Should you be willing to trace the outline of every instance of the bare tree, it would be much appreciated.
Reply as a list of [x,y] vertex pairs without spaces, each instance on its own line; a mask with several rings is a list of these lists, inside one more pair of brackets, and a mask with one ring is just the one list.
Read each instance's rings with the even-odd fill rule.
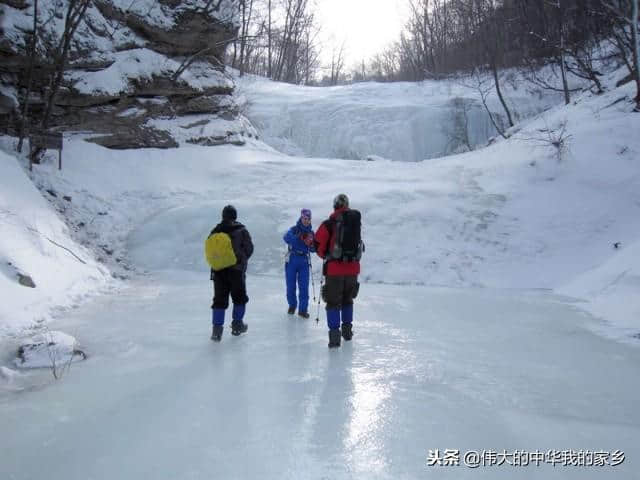
[[532,143],[535,147],[552,148],[554,156],[558,162],[562,162],[570,152],[572,135],[568,133],[568,122],[566,118],[553,127],[548,126],[545,118],[545,128],[537,129],[531,137],[520,137],[521,140]]
[[330,81],[330,85],[337,85],[344,66],[345,56],[344,58],[345,50],[345,41],[343,41],[338,50],[334,45],[332,52],[331,65]]
[[636,106],[635,110],[640,112],[640,41],[638,31],[639,4],[639,0],[631,0],[632,2],[631,25],[633,45],[633,52],[636,88]]
[[[177,82],[180,77],[195,61],[204,56],[210,53],[215,51],[222,45],[226,45],[230,43],[229,39],[223,41],[215,43],[203,48],[189,56],[184,58],[181,63],[173,74],[171,78],[171,82]],[[221,61],[214,57],[210,55],[209,59],[217,63],[220,67],[224,67],[224,65]]]
[[303,52],[303,61],[301,67],[301,76],[304,80],[304,84],[311,84],[313,79],[320,65],[320,55],[319,50],[317,47],[318,36],[320,32],[320,28],[315,25],[312,20],[310,25],[305,30],[304,34],[305,38]]
[[487,102],[489,96],[494,87],[491,83],[491,80],[478,69],[474,69],[470,77],[470,82],[468,83],[463,82],[463,85],[476,91],[480,95],[481,101],[485,109],[492,124],[496,130],[503,138],[507,138],[502,122],[490,109]]
[[34,0],[33,9],[34,7],[33,22],[33,31],[31,34],[31,39],[28,56],[29,56],[29,62],[26,77],[26,84],[22,107],[21,115],[19,121],[19,131],[18,133],[19,139],[17,147],[17,151],[21,153],[22,149],[26,126],[28,121],[30,97],[33,84],[33,72],[37,57],[38,25],[38,0]]
[[239,36],[234,42],[232,65],[240,70],[241,74],[247,72],[266,76],[275,80],[293,83],[310,83],[319,67],[318,28],[309,0],[240,0],[239,11],[242,18],[242,26]]
[[241,15],[241,19],[240,46],[240,55],[236,67],[238,68],[240,76],[243,76],[245,68],[245,64],[246,60],[245,55],[247,48],[247,44],[249,35],[249,31],[252,19],[253,9],[253,0],[239,0],[239,6]]
[[502,65],[502,61],[504,54],[504,19],[501,10],[498,9],[494,0],[476,0],[476,20],[485,59],[492,74],[496,93],[505,112],[510,128],[514,125],[510,110],[503,95],[500,83],[500,74],[499,70]]
[[625,47],[625,43],[622,39],[625,34],[624,32],[627,28],[630,32],[629,46],[631,51],[631,78],[636,82],[635,110],[640,112],[640,61],[638,29],[639,13],[639,0],[604,0],[604,6],[615,19],[621,32],[618,32],[619,44],[623,51],[622,56],[626,57],[624,51]]
[[555,0],[554,6],[557,10],[556,15],[558,32],[559,42],[557,48],[558,62],[560,66],[563,89],[565,100],[565,104],[570,104],[570,97],[566,72],[565,53],[565,35],[566,29],[564,21],[565,15],[565,10],[560,0]]
[[[599,78],[603,75],[598,66],[601,62],[601,44],[612,33],[611,22],[602,12],[601,0],[545,0],[541,2],[532,2],[528,0],[518,0],[520,17],[527,28],[531,41],[539,43],[539,50],[536,54],[549,55],[555,59],[559,71],[566,105],[570,102],[572,89],[568,86],[568,73],[591,82],[597,94],[605,90]],[[534,58],[530,58],[531,51],[525,51],[522,58],[532,71],[537,69],[538,65]],[[533,78],[534,83],[553,90],[557,88],[538,78]]]
[[45,110],[42,118],[41,125],[42,129],[47,129],[54,102],[62,81],[71,44],[74,35],[78,27],[83,19],[91,0],[69,0],[65,20],[64,29],[55,53],[54,66],[54,71],[51,77]]
[[272,79],[272,0],[268,0],[268,26],[267,30],[268,42],[268,64],[267,77]]

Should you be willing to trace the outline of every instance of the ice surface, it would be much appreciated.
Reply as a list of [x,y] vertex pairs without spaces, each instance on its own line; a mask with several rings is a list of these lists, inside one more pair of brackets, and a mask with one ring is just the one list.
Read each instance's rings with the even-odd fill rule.
[[[418,161],[467,150],[457,131],[466,123],[469,143],[474,147],[484,144],[491,137],[497,134],[476,91],[465,86],[463,80],[427,81],[416,83],[401,82],[384,84],[370,82],[344,86],[325,88],[293,86],[249,76],[238,79],[238,89],[247,99],[245,114],[260,131],[264,140],[278,150],[293,155],[350,159],[363,159],[373,155],[400,161]],[[556,95],[546,92],[540,97],[534,95],[525,88],[515,89],[505,86],[513,113],[516,118],[526,118],[546,109],[556,101]],[[496,98],[489,97],[489,106],[497,120],[501,122],[505,116]]]
[[[232,338],[227,327],[220,345],[208,340],[211,286],[206,275],[182,270],[166,270],[138,280],[119,297],[104,297],[60,322],[59,326],[83,339],[92,355],[86,362],[75,364],[60,383],[43,372],[29,394],[3,394],[0,418],[6,435],[0,436],[3,477],[15,480],[47,477],[52,479],[217,478],[267,479],[516,478],[543,479],[632,478],[640,449],[637,440],[640,428],[639,395],[635,381],[640,363],[640,350],[598,337],[584,327],[585,317],[543,293],[371,285],[363,285],[356,307],[355,339],[338,350],[328,350],[324,321],[303,320],[287,316],[282,278],[249,275],[248,335]],[[464,467],[429,467],[425,464],[429,448],[471,450],[560,449],[623,450],[628,460],[618,467],[486,467],[475,470]]]

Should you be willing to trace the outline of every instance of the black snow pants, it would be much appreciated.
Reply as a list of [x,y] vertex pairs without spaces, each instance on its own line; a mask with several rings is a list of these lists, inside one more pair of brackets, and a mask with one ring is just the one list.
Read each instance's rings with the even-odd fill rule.
[[212,308],[217,309],[227,309],[229,305],[229,296],[230,294],[234,305],[245,305],[249,300],[246,290],[246,274],[242,271],[231,267],[213,273],[214,293]]
[[326,303],[326,309],[333,309],[353,304],[353,300],[357,295],[359,288],[359,284],[357,280],[357,275],[349,275],[345,276],[329,276],[325,277],[325,284],[323,287],[323,298]]

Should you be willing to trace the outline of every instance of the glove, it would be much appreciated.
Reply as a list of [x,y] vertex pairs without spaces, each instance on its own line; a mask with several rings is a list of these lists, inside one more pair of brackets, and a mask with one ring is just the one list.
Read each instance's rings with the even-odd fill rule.
[[302,236],[301,234],[301,239],[303,242],[307,247],[311,247],[313,244],[313,235],[311,234],[303,234]]

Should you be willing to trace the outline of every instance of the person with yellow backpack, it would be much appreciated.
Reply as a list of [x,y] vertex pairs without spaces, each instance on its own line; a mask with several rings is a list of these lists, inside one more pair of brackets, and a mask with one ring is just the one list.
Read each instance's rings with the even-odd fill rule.
[[244,225],[237,221],[237,212],[234,206],[228,205],[222,209],[222,221],[211,232],[205,242],[205,254],[207,261],[211,268],[211,279],[214,283],[214,295],[212,307],[212,331],[211,340],[218,342],[222,339],[225,311],[229,305],[229,294],[233,302],[231,331],[232,335],[237,336],[247,331],[248,325],[243,320],[247,303],[249,299],[246,290],[246,273],[248,261],[252,254],[254,249],[250,234]]

